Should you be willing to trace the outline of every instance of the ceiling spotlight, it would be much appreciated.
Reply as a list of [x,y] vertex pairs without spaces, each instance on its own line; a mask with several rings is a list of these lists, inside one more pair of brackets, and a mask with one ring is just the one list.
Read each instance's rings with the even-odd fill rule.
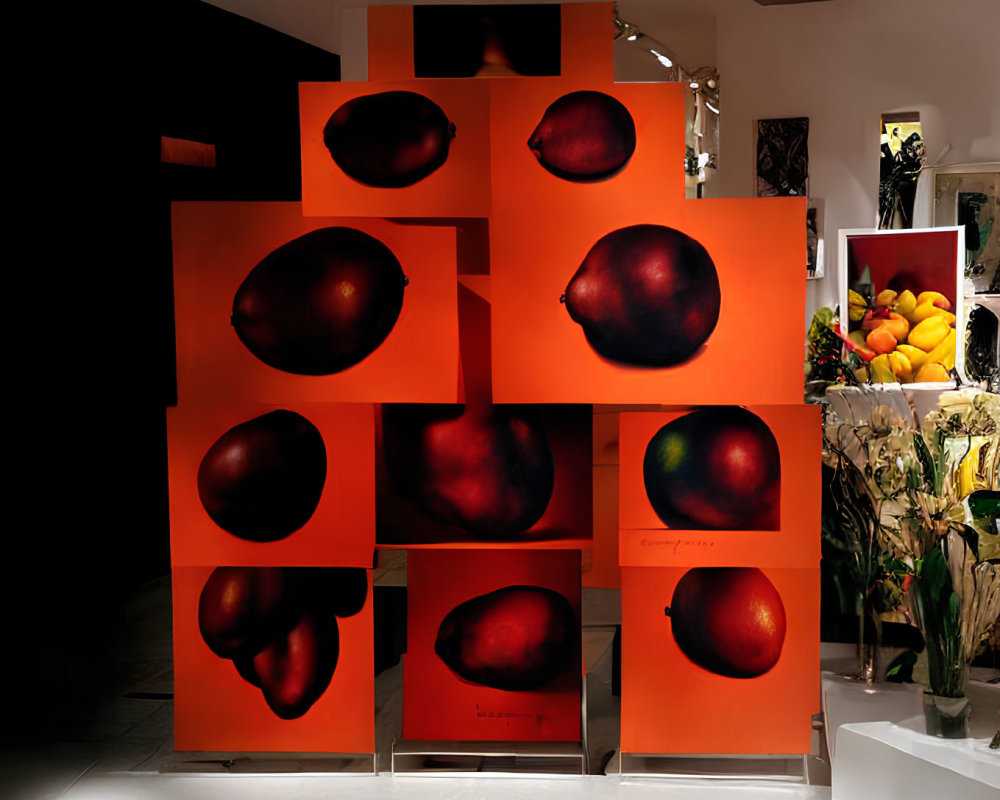
[[649,52],[657,58],[657,59],[664,67],[669,68],[673,67],[673,63],[670,58],[654,49],[650,49]]

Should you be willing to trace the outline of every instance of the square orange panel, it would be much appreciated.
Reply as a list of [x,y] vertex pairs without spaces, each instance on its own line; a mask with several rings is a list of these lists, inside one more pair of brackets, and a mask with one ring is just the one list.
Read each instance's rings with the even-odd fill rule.
[[[805,255],[804,198],[689,200],[666,210],[651,209],[641,214],[611,202],[580,203],[572,209],[554,208],[525,214],[519,204],[496,210],[491,220],[493,327],[493,393],[497,402],[556,402],[692,404],[777,404],[802,402],[801,328],[806,294],[800,271]],[[593,246],[607,234],[639,224],[672,228],[702,244],[711,259],[718,277],[721,298],[717,323],[706,340],[685,361],[667,366],[634,365],[604,357],[588,341],[583,326],[572,319],[561,297]],[[634,272],[623,272],[620,261],[609,262],[599,282],[596,309],[612,309],[610,318],[624,325],[648,310],[641,301],[623,301],[618,288],[622,281],[657,280],[664,253],[657,248],[639,247]],[[693,299],[683,306],[696,312],[701,306]],[[694,285],[694,297],[706,300],[698,291],[703,282]]]
[[[561,73],[588,80],[613,81],[614,69],[612,27],[613,3],[570,3],[560,5]],[[370,81],[406,80],[414,78],[414,59],[413,6],[369,6],[368,11],[368,77]],[[521,78],[503,77],[483,80],[521,80]]]
[[[793,406],[749,406],[745,409],[761,420],[771,432],[777,445],[780,463],[779,527],[775,530],[688,530],[670,527],[657,514],[647,494],[644,477],[644,460],[647,446],[664,426],[690,413],[690,409],[655,412],[627,412],[621,414],[620,457],[620,563],[629,566],[667,566],[690,563],[692,559],[701,564],[760,565],[787,568],[812,568],[818,565],[820,557],[820,480],[821,430],[820,407],[812,405]],[[719,490],[718,486],[706,488],[705,498],[714,505]],[[743,459],[745,451],[739,443],[730,453],[730,458]],[[711,468],[718,475],[724,466],[719,453]],[[698,442],[688,438],[684,444],[697,448]]]
[[[580,741],[580,695],[582,675],[580,656],[580,556],[575,551],[507,551],[416,551],[409,553],[407,566],[408,586],[407,650],[404,660],[403,687],[403,737],[417,740],[534,741]],[[571,643],[556,650],[567,658],[556,676],[530,689],[506,689],[482,684],[483,676],[468,671],[464,676],[453,671],[434,650],[443,620],[455,607],[491,594],[461,617],[453,637],[443,637],[441,650],[452,658],[460,641],[478,652],[468,652],[468,659],[487,665],[507,664],[519,681],[532,674],[541,681],[547,673],[539,663],[525,669],[514,644],[554,636],[552,630],[540,630],[534,626],[543,624],[543,612],[529,602],[520,604],[528,598],[549,597],[544,602],[565,612],[564,625],[553,628]],[[510,587],[532,587],[530,593],[501,591]],[[561,595],[565,603],[551,595]]]
[[[818,569],[721,570],[709,574],[684,567],[670,568],[627,567],[622,569],[622,666],[621,749],[627,753],[668,754],[704,754],[727,753],[783,754],[809,753],[811,745],[811,716],[819,711],[819,614],[820,582]],[[746,621],[745,608],[759,609],[762,596],[767,601],[766,625],[758,642],[764,654],[756,659],[735,638]],[[725,599],[725,613],[712,616],[705,598],[713,594]],[[687,573],[687,585],[694,587],[685,603],[676,600],[674,590]],[[696,663],[678,644],[677,635],[682,636],[686,649],[705,664]],[[742,670],[743,678],[722,673]],[[780,637],[780,617],[784,617],[784,637]]]
[[[548,406],[500,406],[491,422],[471,416],[468,424],[444,418],[418,435],[424,446],[422,458],[406,458],[413,435],[400,414],[391,445],[396,471],[393,475],[388,466],[384,417],[377,409],[376,500],[376,541],[379,547],[498,549],[522,549],[589,548],[592,544],[592,525],[591,409],[588,405]],[[539,509],[540,517],[522,532],[492,537],[459,525],[459,519],[478,519],[485,529],[499,530],[500,521],[516,503]],[[543,470],[530,469],[539,446],[549,451],[553,476],[551,494],[533,488],[544,481]],[[509,481],[495,470],[502,465],[513,473],[529,476],[517,489],[504,490]],[[478,504],[480,497],[493,492],[499,493],[493,511]],[[461,407],[441,407],[443,412],[460,413]],[[482,455],[478,460],[469,455],[478,448]],[[516,453],[510,450],[528,438]],[[438,447],[431,443],[449,439]]]
[[[301,402],[453,402],[457,399],[458,339],[454,229],[392,224],[386,220],[346,218],[303,218],[300,203],[174,203],[172,208],[178,386],[179,403],[212,403],[228,398],[270,403]],[[311,232],[330,227],[349,227],[381,242],[395,255],[406,279],[401,310],[384,340],[354,365],[330,374],[296,374],[266,364],[242,342],[231,322],[236,294],[254,267],[278,248]],[[322,311],[305,303],[301,313],[288,314],[288,325]]]
[[[289,403],[277,406],[235,402],[224,406],[198,406],[187,402],[168,410],[168,461],[172,564],[177,565],[227,564],[252,566],[283,565],[371,567],[374,550],[374,416],[373,405]],[[282,464],[296,464],[296,476],[286,488],[293,516],[315,502],[314,510],[300,527],[274,541],[256,541],[246,538],[260,535],[244,526],[254,525],[261,515],[256,512],[232,513],[235,484],[229,471],[234,456],[245,457],[249,468],[242,476],[242,484],[258,494],[283,479],[273,472],[275,453],[295,453]],[[199,469],[211,449],[220,442],[206,466],[205,495],[222,527],[210,516],[200,496]],[[321,492],[298,493],[301,486],[318,474],[322,477]],[[326,455],[318,458],[314,440],[318,435]],[[298,416],[291,423],[288,412]],[[266,474],[269,484],[260,480]]]
[[[303,210],[306,215],[401,217],[486,217],[490,210],[489,83],[474,79],[427,79],[422,81],[307,83],[299,84]],[[426,108],[437,106],[454,129],[451,139],[437,123],[433,130],[447,142],[447,154],[442,164],[424,177],[409,185],[391,188],[375,185],[359,172],[352,178],[334,160],[324,141],[324,131],[332,115],[346,103],[362,98],[373,108],[387,104],[395,91],[421,95]],[[376,167],[387,163],[384,154],[374,159]]]
[[[491,89],[491,141],[493,212],[501,226],[511,216],[524,226],[522,234],[532,240],[540,236],[534,230],[545,223],[610,206],[635,214],[672,209],[684,202],[684,85],[677,83],[593,83],[575,76],[496,82]],[[546,155],[555,168],[573,163],[593,164],[572,155],[601,153],[595,120],[606,120],[614,130],[626,136],[634,126],[634,152],[622,168],[609,177],[594,181],[580,181],[558,176],[542,165]],[[578,129],[590,137],[571,148],[559,135],[561,131]],[[541,158],[529,146],[529,140],[535,142]]]
[[232,659],[218,656],[208,647],[199,630],[199,599],[214,567],[178,567],[173,570],[175,719],[174,738],[176,750],[374,753],[374,680],[371,585],[370,572],[366,573],[367,597],[364,607],[351,616],[337,618],[338,657],[328,686],[306,711],[294,719],[283,719],[269,707],[261,690],[240,676]]

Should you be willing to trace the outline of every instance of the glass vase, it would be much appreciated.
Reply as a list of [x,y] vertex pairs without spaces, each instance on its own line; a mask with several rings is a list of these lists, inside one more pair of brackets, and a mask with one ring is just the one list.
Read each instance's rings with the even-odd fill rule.
[[965,697],[946,697],[935,695],[930,692],[924,692],[923,699],[923,707],[927,734],[943,738],[954,739],[963,739],[968,737],[969,698]]
[[858,679],[864,681],[869,689],[876,682],[878,669],[878,654],[880,642],[880,626],[877,622],[872,600],[872,593],[862,593],[860,607],[857,650],[858,664]]

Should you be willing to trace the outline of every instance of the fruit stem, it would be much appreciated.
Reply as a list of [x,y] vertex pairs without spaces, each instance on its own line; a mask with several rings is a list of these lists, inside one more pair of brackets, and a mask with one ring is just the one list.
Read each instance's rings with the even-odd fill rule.
[[664,610],[664,614],[668,617],[672,616],[671,615],[671,611],[669,606],[666,606]]
[[559,301],[563,305],[566,301],[566,297],[565,293],[560,296]]

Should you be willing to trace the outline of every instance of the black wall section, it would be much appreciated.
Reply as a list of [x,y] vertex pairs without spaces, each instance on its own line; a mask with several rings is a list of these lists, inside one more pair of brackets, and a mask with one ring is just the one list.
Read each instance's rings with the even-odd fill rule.
[[[47,8],[10,30],[45,30],[47,37],[11,80],[17,86],[16,143],[7,160],[26,172],[26,196],[13,198],[25,211],[26,223],[9,237],[23,252],[8,264],[7,321],[17,333],[7,346],[8,395],[18,410],[9,427],[8,461],[15,476],[6,489],[13,501],[5,532],[5,578],[0,581],[0,616],[13,648],[0,669],[0,681],[11,689],[0,700],[0,741],[57,740],[69,717],[80,717],[116,680],[115,652],[130,647],[121,625],[123,600],[144,582],[169,573],[165,407],[176,403],[169,204],[171,200],[298,200],[300,196],[297,84],[301,80],[339,80],[339,57],[250,21],[195,0],[98,1],[85,7]],[[215,168],[159,163],[162,135],[215,145]]]

